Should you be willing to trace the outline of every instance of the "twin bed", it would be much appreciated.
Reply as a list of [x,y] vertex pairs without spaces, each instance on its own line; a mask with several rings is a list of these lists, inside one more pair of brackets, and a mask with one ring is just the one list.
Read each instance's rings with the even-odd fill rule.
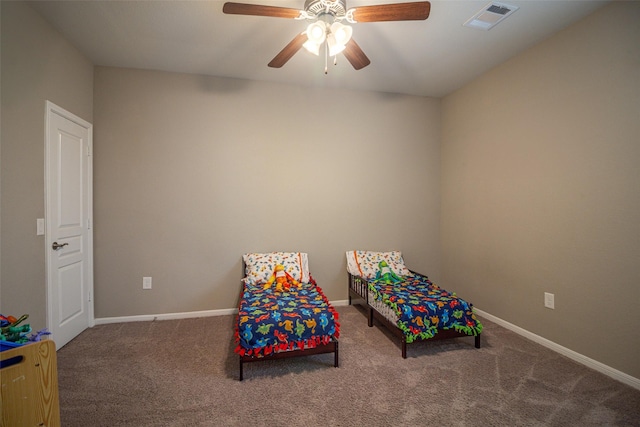
[[[239,380],[243,380],[243,363],[327,353],[334,353],[334,366],[339,367],[338,342],[340,327],[337,313],[311,275],[308,268],[308,255],[304,253],[273,252],[269,253],[252,253],[243,255],[244,273],[235,333],[237,345],[235,351],[239,356]],[[408,270],[405,266],[400,252],[351,251],[346,253],[349,284],[349,305],[355,298],[365,306],[369,326],[373,326],[374,318],[387,325],[392,333],[400,338],[403,358],[407,358],[407,344],[423,340],[475,336],[475,347],[480,348],[481,324],[474,315],[472,305],[430,282],[427,276]]]
[[[243,364],[281,358],[304,356],[313,354],[334,353],[334,366],[339,367],[339,355],[338,339],[340,331],[337,313],[311,275],[308,268],[308,255],[304,253],[293,253],[275,252],[244,254],[243,259],[245,275],[240,300],[236,329],[236,340],[238,344],[235,350],[239,355],[240,365],[239,380],[243,381]],[[288,286],[280,282],[281,276],[286,279]],[[282,274],[277,279],[278,270],[282,270]]]
[[407,358],[407,344],[428,339],[436,340],[471,336],[475,337],[475,347],[480,349],[482,325],[474,315],[472,304],[441,288],[431,282],[428,277],[410,270],[405,265],[401,253],[397,251],[385,252],[359,251],[346,252],[349,283],[349,304],[353,304],[355,298],[365,306],[369,327],[373,326],[374,318],[386,325],[393,334],[400,338],[402,357]]

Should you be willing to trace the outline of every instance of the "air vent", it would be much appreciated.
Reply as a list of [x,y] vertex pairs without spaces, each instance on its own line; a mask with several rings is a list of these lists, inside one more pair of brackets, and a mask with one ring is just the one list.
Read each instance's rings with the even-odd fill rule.
[[516,11],[519,7],[493,1],[486,6],[466,22],[463,25],[467,27],[484,30],[489,30]]
[[501,15],[505,15],[512,11],[508,8],[503,6],[500,6],[493,4],[488,8],[487,7],[486,11]]

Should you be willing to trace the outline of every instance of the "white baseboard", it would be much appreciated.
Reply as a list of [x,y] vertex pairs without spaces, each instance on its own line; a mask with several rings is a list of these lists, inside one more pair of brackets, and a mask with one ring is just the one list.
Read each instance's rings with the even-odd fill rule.
[[[207,317],[227,315],[232,315],[238,312],[237,308],[227,309],[210,310],[189,312],[167,313],[146,315],[124,316],[119,317],[97,318],[95,320],[95,325],[99,325],[115,323],[122,323],[143,321],[166,320],[172,320],[190,318]],[[340,300],[338,301],[330,301],[333,306],[348,306],[348,300]]]
[[143,321],[166,320],[172,320],[190,318],[207,317],[236,314],[239,310],[236,308],[232,309],[224,309],[174,313],[169,313],[146,315],[124,316],[120,317],[98,318],[95,319],[95,324],[99,325],[115,323],[121,323]]
[[518,334],[550,349],[584,365],[632,387],[636,389],[640,390],[640,379],[634,377],[583,355],[553,342],[492,315],[474,307],[474,312],[478,315]]

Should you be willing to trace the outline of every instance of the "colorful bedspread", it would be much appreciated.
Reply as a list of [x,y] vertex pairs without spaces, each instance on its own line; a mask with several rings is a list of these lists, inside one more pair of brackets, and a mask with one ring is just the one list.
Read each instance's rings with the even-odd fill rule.
[[404,282],[397,284],[390,284],[380,281],[369,281],[369,288],[374,294],[377,300],[381,300],[394,309],[399,318],[397,325],[405,334],[407,343],[411,343],[417,339],[426,339],[431,338],[440,330],[453,329],[464,334],[476,336],[481,333],[483,326],[476,318],[469,303],[432,283],[425,275],[404,276]]
[[310,348],[329,343],[332,337],[339,338],[338,314],[329,303],[322,291],[312,279],[312,283],[302,283],[300,288],[285,292],[277,292],[272,289],[263,289],[259,286],[246,285],[240,302],[236,331],[237,346],[235,352],[243,356],[261,357],[277,352],[298,349]]

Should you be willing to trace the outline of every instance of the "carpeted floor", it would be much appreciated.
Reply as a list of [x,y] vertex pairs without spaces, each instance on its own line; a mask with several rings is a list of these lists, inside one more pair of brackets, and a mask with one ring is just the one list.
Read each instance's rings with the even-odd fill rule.
[[640,391],[618,382],[488,321],[482,321],[485,327],[481,349],[474,349],[472,338],[414,344],[408,347],[408,359],[402,359],[398,340],[381,327],[367,328],[366,319],[359,307],[337,307],[341,323],[340,368],[333,368],[333,354],[245,364],[244,381],[238,382],[238,360],[233,339],[234,316],[102,325],[89,329],[58,351],[58,369],[62,426],[110,426],[338,426],[640,426]]

